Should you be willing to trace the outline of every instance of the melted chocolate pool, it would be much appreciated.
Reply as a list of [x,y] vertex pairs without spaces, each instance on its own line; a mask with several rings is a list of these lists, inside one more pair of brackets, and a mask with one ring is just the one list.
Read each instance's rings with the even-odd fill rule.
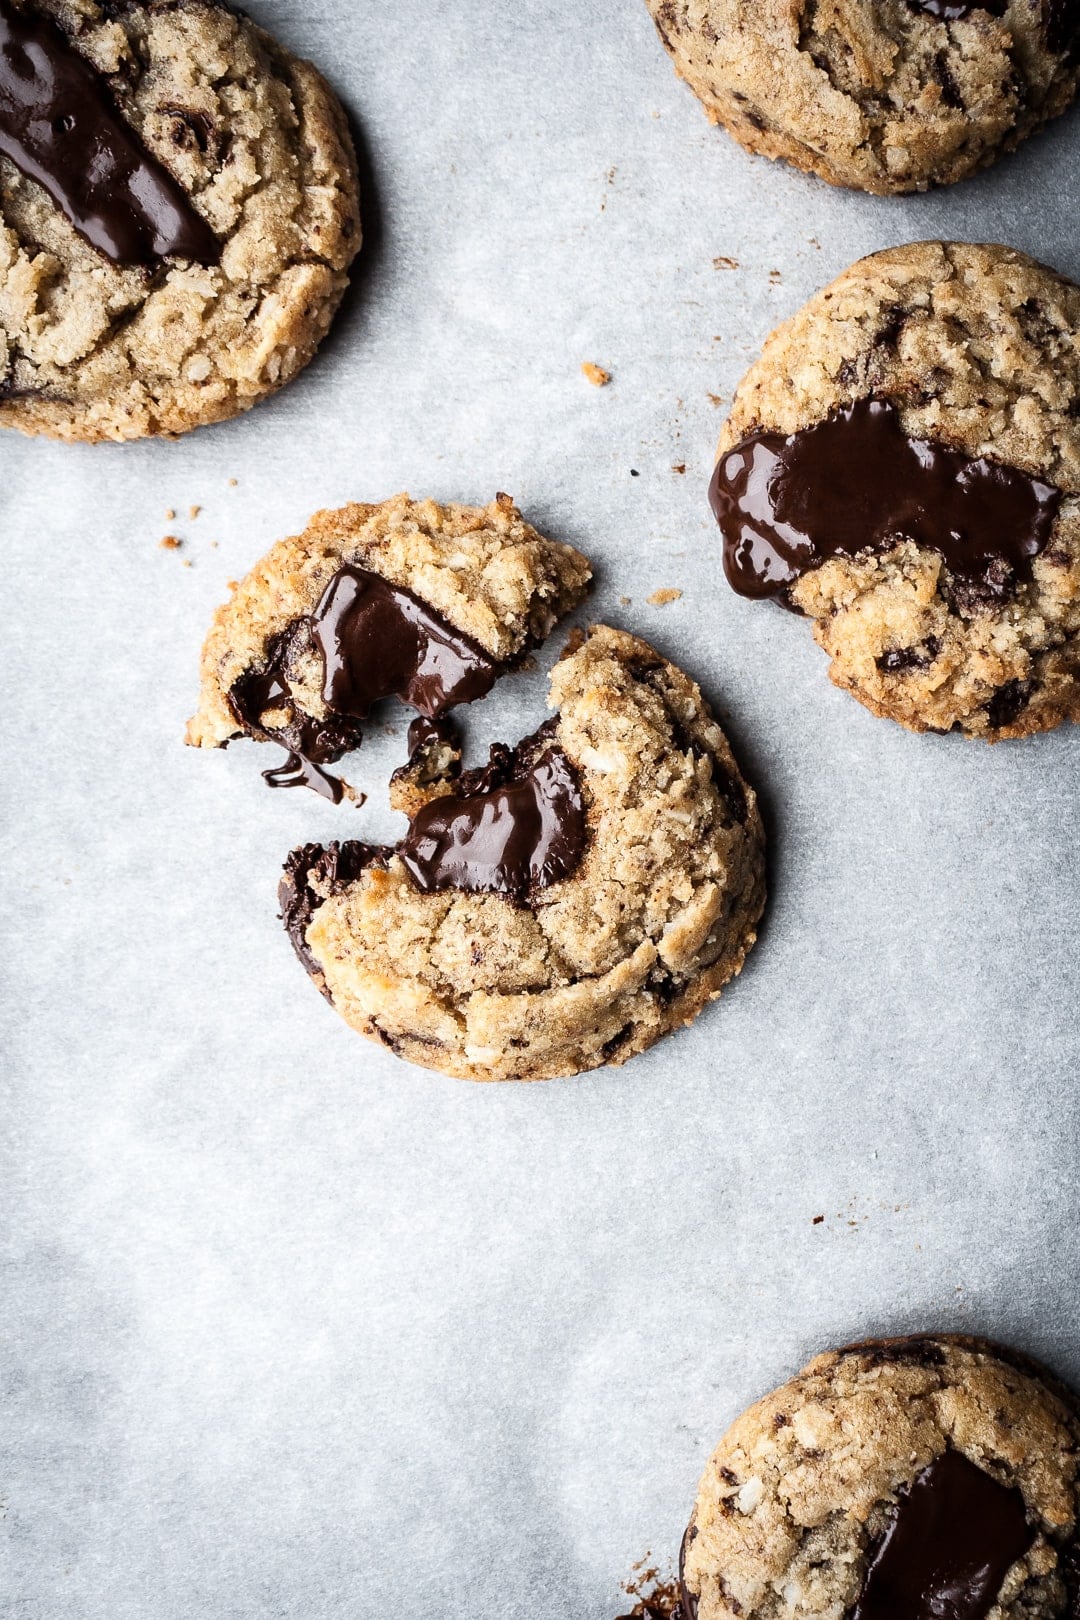
[[719,457],[710,486],[710,502],[723,536],[724,570],[733,589],[748,597],[784,597],[803,574],[835,556],[886,550],[904,538],[938,552],[969,603],[1005,599],[1017,581],[1030,577],[1032,561],[1047,545],[1061,498],[1061,491],[1016,469],[904,434],[896,407],[886,400],[865,398],[834,411],[821,422],[787,436],[760,430]]

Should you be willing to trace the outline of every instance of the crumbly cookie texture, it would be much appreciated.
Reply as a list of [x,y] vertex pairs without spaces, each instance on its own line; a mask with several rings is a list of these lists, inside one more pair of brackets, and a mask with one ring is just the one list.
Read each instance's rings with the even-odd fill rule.
[[776,1620],[849,1614],[902,1491],[947,1448],[958,1452],[1002,1485],[1020,1490],[1029,1526],[1037,1532],[1028,1553],[1010,1568],[992,1614],[996,1620],[1057,1620],[1069,1611],[1080,1494],[1080,1424],[1072,1397],[1031,1362],[982,1340],[946,1336],[869,1342],[817,1356],[798,1376],[738,1417],[718,1447],[702,1478],[685,1546],[684,1575],[687,1591],[698,1599],[696,1620]]
[[[812,618],[815,638],[831,657],[830,677],[872,711],[917,731],[954,729],[992,740],[1039,732],[1080,714],[1080,287],[1016,251],[1001,246],[927,242],[886,250],[853,265],[768,338],[760,359],[743,378],[720,438],[720,455],[757,428],[789,434],[823,419],[833,408],[870,395],[893,402],[906,434],[951,445],[968,455],[1011,465],[1064,491],[1048,545],[1034,561],[1032,580],[1019,582],[1003,602],[974,598],[953,583],[939,553],[903,541],[887,552],[832,559],[806,572],[790,592],[795,604]],[[921,666],[889,670],[890,653],[920,647],[938,650]]]
[[84,242],[43,189],[0,155],[0,426],[72,440],[122,440],[177,433],[240,413],[290,380],[312,357],[340,302],[361,237],[356,160],[344,112],[314,67],[293,57],[250,20],[210,0],[35,0],[34,7],[57,22],[79,50],[103,75],[123,115],[156,158],[176,177],[223,244],[221,263],[212,267],[168,259],[155,271],[115,265]]
[[691,1019],[741,969],[764,904],[763,832],[754,794],[742,779],[725,738],[694,683],[640,639],[598,626],[554,667],[549,697],[559,711],[552,736],[580,775],[589,829],[584,857],[573,873],[522,907],[495,893],[418,892],[396,854],[343,884],[319,875],[319,849],[302,852],[310,917],[300,942],[306,965],[332,1004],[353,1027],[417,1064],[475,1080],[538,1079],[569,1075],[607,1063],[619,1064]]
[[739,0],[646,0],[658,30],[679,72],[702,102],[711,121],[722,124],[745,148],[814,172],[831,183],[882,194],[914,191],[965,177],[1015,146],[1065,109],[1075,94],[1078,66],[1068,40],[1058,40],[1057,8],[1038,0],[1009,0],[1000,17],[979,6],[949,21],[908,0],[766,0],[750,6]]
[[[202,747],[223,746],[246,731],[229,703],[229,692],[242,676],[265,665],[270,641],[313,611],[328,583],[345,563],[359,566],[411,591],[498,661],[510,662],[545,639],[557,621],[583,598],[592,574],[586,559],[571,546],[547,539],[523,519],[510,497],[502,493],[486,507],[436,503],[402,494],[379,504],[352,504],[339,510],[318,512],[302,534],[277,543],[233,591],[230,600],[217,611],[202,652],[200,706],[187,727],[187,742]],[[321,720],[328,712],[322,696],[323,670],[313,653],[292,681],[292,697],[301,712]]]

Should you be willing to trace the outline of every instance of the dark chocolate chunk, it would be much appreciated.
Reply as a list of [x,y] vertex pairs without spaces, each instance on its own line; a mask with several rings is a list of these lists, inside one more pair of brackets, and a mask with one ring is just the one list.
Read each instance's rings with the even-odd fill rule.
[[987,713],[991,727],[996,729],[1006,727],[1014,723],[1027,705],[1035,689],[1036,683],[1031,680],[1015,679],[1000,687],[994,694],[987,704]]
[[298,957],[310,975],[321,979],[321,971],[306,942],[306,932],[323,898],[311,885],[314,878],[331,894],[349,886],[368,866],[383,863],[388,851],[358,841],[350,840],[325,846],[310,844],[293,850],[286,863],[278,891],[282,920]]
[[85,241],[116,264],[150,266],[172,256],[212,265],[220,261],[221,245],[180,184],[147,150],[116,108],[102,77],[72,45],[56,25],[29,6],[16,10],[9,0],[0,0],[0,150],[28,177],[43,187]]
[[896,407],[889,401],[866,397],[791,435],[757,431],[720,457],[712,477],[709,499],[723,535],[724,569],[732,588],[745,596],[786,598],[790,588],[803,574],[835,556],[885,550],[905,539],[940,553],[955,585],[967,590],[970,603],[1006,599],[1016,581],[1030,577],[1032,561],[1047,545],[1061,498],[1061,491],[1016,469],[904,434]]
[[1032,1545],[1036,1533],[1027,1521],[1023,1496],[1017,1488],[1002,1485],[956,1450],[948,1449],[923,1470],[901,1496],[890,1524],[873,1555],[851,1620],[983,1620],[995,1603],[1008,1570]]
[[1047,45],[1050,50],[1065,53],[1075,46],[1080,29],[1080,0],[1043,0],[1043,17]]
[[426,717],[436,716],[453,705],[478,699],[492,689],[500,666],[480,645],[456,629],[409,591],[357,566],[345,565],[329,583],[311,619],[312,635],[325,663],[324,702],[336,712],[364,718],[377,701],[394,695]]
[[539,891],[569,876],[580,862],[587,843],[585,806],[576,770],[553,738],[553,723],[549,723],[513,750],[495,744],[488,767],[463,775],[455,793],[432,800],[416,814],[398,851],[411,879],[422,892],[451,889],[502,894],[518,904],[527,904]]
[[930,636],[923,643],[910,647],[890,649],[876,659],[877,667],[885,673],[897,673],[912,669],[924,669],[929,667],[940,652],[941,642],[937,637]]

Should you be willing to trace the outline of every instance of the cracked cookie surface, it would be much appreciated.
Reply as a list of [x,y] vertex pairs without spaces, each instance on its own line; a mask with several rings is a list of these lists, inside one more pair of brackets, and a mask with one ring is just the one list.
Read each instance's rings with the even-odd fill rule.
[[102,78],[128,126],[181,186],[221,243],[220,263],[210,265],[169,257],[151,268],[115,263],[87,243],[42,187],[0,155],[0,426],[77,441],[177,434],[242,412],[289,381],[311,359],[340,302],[360,240],[359,193],[355,155],[342,107],[313,66],[294,57],[247,18],[209,0],[13,0],[18,15],[50,18]]
[[[638,638],[598,626],[554,666],[550,697],[559,714],[539,735],[543,747],[560,750],[580,786],[587,828],[583,855],[569,875],[540,886],[521,904],[499,893],[418,890],[399,851],[348,844],[295,851],[282,886],[283,915],[301,959],[332,1005],[353,1027],[417,1064],[476,1080],[551,1078],[625,1060],[694,1017],[742,967],[764,904],[763,832],[755,800],[696,684]],[[431,783],[428,796],[453,793],[453,784]]]
[[961,179],[1013,147],[1067,107],[1076,90],[1075,9],[1050,0],[997,0],[990,6],[938,7],[907,0],[767,0],[751,7],[738,0],[646,0],[677,71],[702,101],[708,114],[751,151],[786,160],[835,184],[881,193],[906,192]]
[[[720,458],[760,429],[791,436],[861,399],[890,402],[906,435],[1017,470],[1062,492],[1047,540],[1021,577],[1009,578],[993,593],[954,577],[941,553],[899,536],[892,547],[832,558],[804,572],[789,592],[792,603],[812,618],[814,637],[831,657],[830,677],[872,711],[918,731],[955,729],[992,740],[1047,730],[1080,714],[1080,289],[1056,273],[1005,247],[929,242],[887,250],[854,264],[772,334],[739,386],[718,446]],[[853,491],[859,490],[859,468],[852,468]]]
[[[965,1608],[955,1585],[936,1613],[993,1615],[995,1620],[1064,1620],[1075,1600],[1077,1515],[1080,1504],[1080,1424],[1072,1397],[1026,1358],[977,1339],[949,1336],[873,1341],[820,1355],[792,1380],[754,1405],[732,1425],[705,1469],[684,1546],[684,1586],[697,1620],[777,1620],[856,1614],[932,1612],[917,1604],[881,1609],[868,1582],[891,1527],[898,1527],[913,1489],[942,1458],[1016,1519],[1017,1538],[975,1607]],[[945,1557],[962,1539],[946,1516]]]
[[[472,648],[491,680],[545,640],[556,622],[584,597],[591,575],[587,560],[571,546],[546,538],[523,519],[509,496],[501,493],[486,508],[419,500],[404,493],[379,504],[355,504],[316,514],[302,534],[278,542],[240,583],[216,614],[202,651],[200,704],[187,729],[187,742],[200,747],[221,747],[244,735],[267,739],[303,754],[305,735],[330,739],[321,758],[332,761],[359,744],[366,707],[354,704],[343,712],[327,701],[327,660],[308,630],[319,605],[339,577],[352,571],[408,592],[419,608]],[[416,791],[403,769],[397,795],[403,808]],[[238,704],[237,694],[261,686],[265,695],[257,703]],[[372,628],[365,622],[356,651],[362,661]],[[286,680],[266,683],[267,667],[280,668]],[[413,774],[431,772],[431,762],[418,759]],[[392,661],[385,645],[375,664]],[[452,705],[437,703],[426,710],[432,715]],[[401,626],[393,624],[389,639],[399,641]],[[443,744],[453,754],[452,738]]]

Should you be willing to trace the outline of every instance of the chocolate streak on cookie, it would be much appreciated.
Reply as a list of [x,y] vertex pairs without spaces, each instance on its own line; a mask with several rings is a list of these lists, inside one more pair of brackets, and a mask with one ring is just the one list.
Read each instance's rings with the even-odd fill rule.
[[0,150],[30,179],[42,185],[84,240],[116,264],[151,266],[172,255],[208,265],[219,263],[222,247],[181,186],[147,150],[119,114],[100,75],[52,22],[28,8],[17,10],[6,0],[0,0]]
[[787,436],[765,431],[754,432],[718,459],[710,486],[710,502],[723,536],[724,570],[733,589],[749,598],[777,597],[790,606],[789,589],[807,572],[835,556],[887,550],[905,539],[939,553],[968,603],[1005,600],[1016,580],[1030,577],[1032,559],[1046,547],[1061,500],[1061,491],[1016,469],[904,434],[896,407],[890,401],[865,398],[836,410],[820,422]]
[[917,1476],[901,1497],[892,1521],[873,1556],[851,1620],[983,1620],[996,1602],[1008,1569],[1031,1548],[1036,1533],[1027,1521],[1023,1497],[1019,1489],[1002,1485],[956,1450],[946,1450]]
[[464,774],[455,793],[432,800],[417,813],[397,850],[414,885],[424,893],[449,889],[500,894],[523,906],[542,890],[570,875],[583,857],[587,839],[585,805],[575,767],[553,740],[554,722],[549,722],[514,750],[495,744],[488,767]]
[[491,690],[500,666],[480,645],[453,627],[413,593],[357,566],[345,565],[330,582],[311,619],[313,637],[325,663],[324,702],[335,711],[364,718],[376,701],[394,695],[429,719],[456,704],[477,700]]
[[698,1599],[686,1586],[685,1569],[686,1554],[690,1543],[696,1538],[697,1530],[692,1523],[684,1533],[680,1549],[679,1564],[679,1582],[681,1613],[681,1620],[698,1620]]

